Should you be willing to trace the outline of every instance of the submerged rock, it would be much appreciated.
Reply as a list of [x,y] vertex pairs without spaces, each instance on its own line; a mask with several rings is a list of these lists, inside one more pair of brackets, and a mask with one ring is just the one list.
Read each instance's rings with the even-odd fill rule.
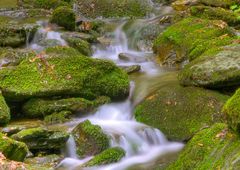
[[34,118],[41,117],[51,114],[55,112],[67,111],[84,113],[89,112],[101,105],[109,102],[111,100],[107,97],[105,97],[101,96],[103,97],[98,97],[96,100],[90,101],[83,98],[77,98],[57,99],[31,99],[26,103],[25,103],[23,107],[23,111],[26,117]]
[[72,133],[77,146],[77,154],[82,157],[92,156],[100,153],[105,150],[110,146],[110,142],[108,136],[104,133],[103,132],[100,126],[91,124],[92,123],[88,120],[85,121],[79,124],[73,129]]
[[4,97],[9,100],[16,101],[20,101],[31,98],[58,96],[78,96],[89,99],[95,98],[99,96],[107,96],[113,99],[123,99],[129,94],[129,80],[126,73],[111,62],[104,60],[94,59],[79,55],[75,56],[68,56],[54,57],[48,56],[46,59],[43,55],[41,59],[37,56],[28,60],[22,61],[18,66],[13,69],[6,69],[0,70],[0,84]]
[[214,91],[193,87],[183,87],[179,85],[176,79],[176,74],[173,74],[174,78],[165,85],[161,87],[137,106],[135,112],[135,116],[136,120],[146,124],[153,127],[157,128],[163,132],[169,139],[174,140],[180,141],[187,140],[193,136],[197,132],[203,128],[211,125],[217,122],[221,122],[223,115],[221,111],[222,107],[229,97]]
[[229,127],[233,130],[238,133],[240,132],[240,89],[238,89],[234,95],[228,100],[224,106],[223,111],[225,113],[228,124]]
[[[157,54],[159,61],[163,64],[167,64],[168,59],[172,57],[172,63],[178,64],[183,62],[186,60],[199,57],[202,53],[196,53],[192,56],[191,52],[197,48],[203,49],[203,47],[211,48],[216,46],[215,43],[210,43],[214,39],[218,39],[222,44],[226,45],[232,43],[225,40],[226,37],[231,37],[234,35],[232,31],[225,22],[218,20],[210,20],[190,17],[184,19],[169,27],[161,34],[156,39],[154,43],[153,50]],[[205,46],[206,42],[209,46]],[[204,53],[204,50],[200,52]]]
[[222,88],[227,87],[236,86],[240,85],[240,69],[239,71],[240,65],[240,58],[239,54],[240,46],[239,44],[235,44],[223,47],[218,50],[214,51],[210,51],[204,54],[204,55],[185,66],[185,68],[180,72],[179,77],[180,83],[183,85],[190,85],[206,87],[211,88]]
[[28,148],[27,147],[24,143],[16,141],[8,137],[7,137],[1,133],[0,134],[0,152],[2,152],[6,158],[17,161],[23,161],[25,158],[28,152]]
[[10,110],[6,103],[4,98],[1,93],[1,90],[0,92],[0,125],[4,125],[8,123],[9,122],[11,117],[10,112]]
[[63,148],[69,137],[69,136],[66,132],[58,131],[47,130],[47,129],[39,127],[40,128],[34,128],[23,130],[11,136],[13,139],[26,143],[26,144],[30,150],[34,152],[39,151],[43,151],[56,150],[58,151]]
[[136,73],[134,72],[139,72],[141,70],[141,66],[139,65],[133,65],[129,66],[119,66],[122,68],[129,74]]
[[211,127],[203,130],[197,133],[187,144],[184,149],[180,154],[176,162],[175,162],[167,168],[167,170],[186,169],[186,170],[191,169],[191,170],[202,169],[239,169],[240,165],[239,154],[240,150],[240,146],[239,137],[231,132],[231,131],[227,129],[227,125],[223,124],[216,124]]
[[115,148],[110,148],[105,150],[99,154],[95,156],[94,157],[94,158],[89,161],[85,164],[83,165],[84,167],[97,166],[109,164],[114,163],[119,161],[125,156],[125,152],[122,148],[118,147],[113,147]]

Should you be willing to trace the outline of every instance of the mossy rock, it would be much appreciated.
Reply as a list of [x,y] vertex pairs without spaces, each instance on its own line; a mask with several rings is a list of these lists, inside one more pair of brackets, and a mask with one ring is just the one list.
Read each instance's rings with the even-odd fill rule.
[[23,130],[11,136],[14,139],[25,143],[32,152],[42,151],[57,150],[59,150],[58,151],[64,147],[69,137],[69,136],[66,132],[60,131],[56,131],[48,130],[44,128],[38,127],[40,128],[34,128]]
[[[81,13],[82,14],[88,17],[93,18],[100,17],[100,16],[108,18],[109,17],[128,17],[126,16],[133,17],[142,17],[152,11],[152,7],[151,6],[147,0],[127,0],[123,1],[115,0],[76,0],[76,2],[78,9]],[[89,7],[89,4],[91,4],[91,7]]]
[[59,57],[74,56],[81,55],[81,53],[77,50],[71,47],[67,46],[55,46],[53,47],[49,47],[45,49],[46,56],[47,55],[53,57]]
[[50,115],[45,116],[44,118],[44,122],[47,124],[53,124],[60,123],[64,123],[71,120],[72,112],[70,111],[60,111],[62,112],[57,112],[53,113]]
[[18,6],[26,8],[37,8],[50,9],[54,9],[61,6],[69,6],[69,7],[71,6],[70,3],[64,0],[19,0]]
[[52,23],[58,24],[58,25],[63,27],[68,30],[73,31],[71,30],[75,30],[75,26],[76,18],[74,11],[70,8],[65,6],[61,6],[54,10],[54,11],[50,20],[51,20]]
[[0,70],[0,84],[4,97],[9,100],[16,101],[20,101],[31,98],[58,96],[76,96],[88,99],[92,99],[101,96],[107,96],[113,99],[123,99],[129,94],[129,82],[128,75],[122,70],[109,61],[89,58],[84,56],[79,55],[77,56],[54,57],[48,56],[42,60],[34,58],[22,61],[15,69],[8,68]]
[[209,51],[205,53],[200,57],[196,59],[184,67],[184,69],[180,72],[179,77],[180,83],[187,86],[191,85],[212,88],[223,88],[236,86],[240,85],[239,81],[240,79],[240,73],[239,69],[240,63],[240,58],[239,54],[240,46],[239,44],[233,44],[231,45],[222,47],[218,50]]
[[84,113],[89,112],[93,110],[98,107],[98,106],[109,102],[111,100],[107,97],[98,97],[96,100],[90,101],[83,98],[76,98],[56,99],[31,99],[26,103],[24,104],[23,108],[23,112],[27,118],[40,118],[53,113],[56,112],[67,111]]
[[76,49],[77,50],[82,54],[87,56],[91,56],[92,55],[92,51],[91,46],[88,42],[79,38],[66,38],[66,40],[69,46]]
[[74,128],[72,132],[74,139],[76,143],[77,149],[77,153],[80,157],[84,157],[91,156],[98,154],[107,149],[110,145],[110,141],[108,136],[104,133],[103,132],[100,126],[91,124],[92,123],[88,120],[85,121],[79,124]]
[[168,82],[165,86],[162,86],[146,99],[136,107],[135,112],[135,117],[137,121],[141,122],[153,127],[157,128],[163,132],[169,139],[173,140],[182,141],[187,140],[193,136],[197,132],[203,128],[211,125],[216,122],[222,122],[223,115],[221,111],[222,107],[229,97],[214,91],[193,87],[183,87],[179,85],[176,79],[176,74],[171,74],[174,78]]
[[240,104],[239,106],[240,100],[240,89],[238,89],[235,93],[226,103],[223,108],[223,112],[225,113],[228,124],[229,127],[233,130],[238,133],[240,133]]
[[125,152],[122,148],[118,147],[113,147],[115,148],[110,148],[105,150],[99,154],[97,155],[85,164],[82,166],[86,167],[97,166],[109,164],[114,163],[119,161],[125,156]]
[[[188,59],[188,57],[192,50],[199,46],[203,45],[200,43],[206,42],[224,35],[225,36],[221,38],[228,37],[233,37],[234,35],[231,30],[225,22],[218,20],[211,20],[203,19],[192,17],[188,17],[176,23],[169,27],[162,33],[158,36],[154,42],[153,50],[157,54],[158,58],[161,63],[165,64],[170,57],[173,63],[181,63]],[[194,59],[200,56],[193,56]],[[211,49],[211,46],[207,47]]]
[[182,152],[181,152],[179,157],[176,162],[175,162],[166,169],[168,170],[196,170],[219,169],[223,170],[228,169],[239,169],[240,167],[239,155],[240,151],[240,141],[238,136],[227,129],[227,125],[219,123],[221,124],[216,124],[209,128],[203,130],[196,134],[187,144]]
[[16,141],[10,138],[5,136],[4,134],[0,133],[0,152],[2,152],[6,158],[17,161],[23,161],[25,158],[28,152],[28,148],[24,143]]
[[218,7],[217,8],[205,6],[194,6],[190,8],[191,14],[191,15],[199,17],[206,19],[206,18],[210,19],[221,20],[225,21],[227,23],[232,26],[238,26],[240,23],[240,15],[234,12],[233,11]]
[[2,95],[0,90],[0,125],[4,125],[8,123],[9,122],[11,117],[10,112],[10,110],[8,106],[5,101],[4,97]]
[[205,5],[210,6],[219,7],[228,8],[232,5],[237,4],[235,3],[239,3],[239,1],[237,0],[199,0],[197,1]]

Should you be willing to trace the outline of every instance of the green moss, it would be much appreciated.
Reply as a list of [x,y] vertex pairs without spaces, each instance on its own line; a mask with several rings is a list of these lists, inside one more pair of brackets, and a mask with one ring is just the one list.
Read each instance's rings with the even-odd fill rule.
[[181,153],[177,161],[168,167],[167,170],[179,170],[177,169],[186,170],[195,170],[218,169],[240,169],[239,153],[240,153],[239,137],[237,136],[227,129],[227,126],[224,124],[216,124],[209,128],[205,129],[196,134],[187,144],[183,151]]
[[225,9],[218,7],[220,8],[216,8],[205,6],[192,6],[190,10],[192,15],[195,16],[200,17],[206,19],[206,18],[211,19],[222,20],[226,22],[230,25],[235,26],[239,24],[240,24],[240,20],[239,17],[240,15],[237,14],[232,11]]
[[55,112],[67,111],[84,113],[89,112],[93,110],[100,105],[105,104],[103,103],[107,103],[111,100],[107,97],[100,97],[93,101],[91,101],[81,98],[77,98],[57,99],[31,99],[26,103],[25,103],[23,107],[23,111],[26,117],[34,118],[41,117],[51,114]]
[[16,8],[18,3],[18,0],[1,0],[0,3],[0,8]]
[[54,131],[48,130],[44,128],[38,127],[40,128],[32,128],[24,130],[21,131],[16,134],[12,135],[11,137],[16,140],[26,143],[30,150],[35,152],[36,151],[47,151],[52,149],[54,150],[58,150],[62,148],[65,144],[69,137],[69,136],[66,132],[58,131]]
[[0,92],[0,125],[4,125],[8,123],[9,122],[11,117],[10,112],[10,110],[6,103],[4,98],[1,93],[1,90]]
[[44,117],[44,122],[48,124],[51,124],[62,123],[66,122],[70,120],[70,116],[72,115],[72,112],[68,111],[62,111],[58,113],[54,113],[50,115]]
[[56,46],[54,47],[48,47],[45,51],[47,55],[55,57],[73,56],[76,56],[81,54],[80,52],[73,48],[66,46]]
[[226,115],[227,120],[229,127],[238,133],[240,132],[240,89],[238,89],[234,95],[227,101],[223,108],[223,111]]
[[[149,13],[152,10],[150,5],[148,1],[146,0],[138,1],[140,0],[127,0],[123,1],[115,0],[77,0],[77,2],[79,9],[84,16],[95,18],[100,16],[107,17],[122,17],[126,16],[133,17],[142,17]],[[89,4],[93,4],[91,8],[89,8]]]
[[86,41],[83,40],[79,38],[67,38],[66,40],[69,46],[71,46],[71,47],[76,49],[77,50],[82,54],[87,56],[91,56],[92,52],[90,44]]
[[92,125],[90,121],[88,120],[81,123],[76,127],[74,129],[72,132],[74,138],[77,146],[77,154],[82,157],[90,156],[95,155],[100,153],[109,147],[110,143],[108,136],[105,134],[103,132],[100,126],[96,125]]
[[237,0],[199,0],[200,3],[210,6],[218,7],[222,7],[227,8],[236,3],[237,3]]
[[51,22],[54,23],[58,24],[58,25],[63,27],[68,30],[75,30],[75,26],[76,18],[74,11],[72,9],[65,6],[61,6],[61,7],[56,8],[53,13],[51,18]]
[[[234,36],[231,30],[227,25],[227,24],[222,21],[214,20],[210,20],[191,17],[184,19],[169,27],[161,34],[156,39],[154,42],[153,51],[159,56],[160,62],[164,62],[171,52],[175,51],[177,60],[182,61],[188,57],[192,50],[196,48],[199,45],[203,45],[197,43],[202,43],[224,35],[230,37]],[[196,58],[199,56],[191,56],[191,58]],[[210,44],[212,43],[207,43]],[[207,47],[210,48],[212,47]]]
[[4,134],[0,133],[0,152],[1,152],[9,159],[17,161],[23,161],[26,156],[28,152],[28,148],[27,147],[24,143],[16,141],[3,135]]
[[35,60],[25,60],[14,69],[6,69],[0,70],[0,86],[2,89],[4,96],[9,100],[15,100],[19,101],[30,98],[37,97],[62,96],[79,96],[87,99],[102,96],[108,96],[114,99],[122,99],[128,95],[129,86],[129,82],[127,74],[116,66],[111,62],[103,60],[94,59],[79,55],[79,56],[52,57],[50,56],[42,60],[37,59]]
[[54,9],[61,6],[69,6],[70,8],[70,3],[63,0],[22,0],[22,3],[19,3],[19,6],[22,6],[26,8],[37,8],[50,9]]
[[83,165],[86,167],[94,166],[98,166],[108,164],[114,163],[119,161],[125,156],[125,152],[122,148],[118,147],[113,147],[115,148],[111,148],[107,149],[94,157],[94,158],[89,161],[85,164]]
[[177,79],[176,81],[176,74],[173,74],[175,77],[174,79],[166,83],[166,85],[162,86],[151,95],[144,100],[141,104],[136,107],[135,112],[135,116],[136,120],[146,124],[153,127],[157,128],[163,132],[169,139],[181,141],[189,139],[193,135],[201,129],[214,123],[222,121],[223,115],[221,112],[222,107],[226,101],[229,97],[221,94],[217,92],[199,88],[193,87],[183,87],[179,85]]

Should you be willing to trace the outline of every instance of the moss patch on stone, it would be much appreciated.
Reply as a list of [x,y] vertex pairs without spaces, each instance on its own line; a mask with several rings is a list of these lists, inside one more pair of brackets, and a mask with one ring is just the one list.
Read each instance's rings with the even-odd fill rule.
[[169,81],[166,86],[161,87],[151,95],[146,98],[143,102],[136,107],[135,112],[135,116],[136,120],[146,124],[153,127],[160,129],[169,139],[174,140],[182,141],[186,140],[190,138],[197,132],[203,128],[211,125],[216,122],[222,122],[223,115],[221,111],[222,107],[229,97],[230,96],[223,95],[217,92],[195,87],[183,87],[179,85],[175,74],[175,80]]
[[9,122],[11,117],[10,112],[10,110],[6,103],[4,98],[1,93],[1,90],[0,92],[0,125],[4,125],[8,123]]
[[1,133],[0,134],[0,152],[1,152],[9,159],[17,161],[23,161],[26,156],[28,152],[28,148],[27,147],[24,143],[16,141],[8,137],[7,137]]
[[196,134],[188,143],[180,155],[177,161],[168,167],[167,170],[174,170],[178,169],[185,170],[195,170],[218,169],[239,169],[240,167],[239,155],[240,151],[240,143],[239,137],[227,129],[227,125],[223,124],[216,124],[209,128],[205,129]]
[[93,166],[97,166],[109,164],[114,163],[119,161],[125,156],[125,152],[122,148],[118,147],[113,147],[115,148],[110,148],[105,150],[99,154],[95,156],[94,157],[94,158],[89,161],[85,164],[82,166],[88,167]]
[[[154,42],[153,50],[158,56],[160,62],[164,62],[169,56],[173,51],[176,55],[176,61],[181,62],[188,58],[189,53],[199,45],[204,42],[209,41],[212,39],[223,36],[227,36],[232,37],[233,35],[232,31],[225,22],[217,20],[211,20],[203,19],[192,17],[188,17],[167,28],[163,33],[158,36]],[[192,58],[196,58],[199,56],[195,56]]]
[[68,45],[77,50],[82,54],[87,56],[91,56],[92,52],[90,44],[86,41],[83,40],[79,38],[66,38],[66,40],[68,44]]
[[83,157],[92,156],[100,153],[106,149],[110,146],[110,142],[108,136],[105,134],[103,132],[100,126],[91,124],[92,123],[88,120],[87,120],[77,125],[72,132],[73,136],[77,146],[77,154],[81,157]]
[[107,97],[98,97],[96,100],[90,101],[83,98],[76,98],[56,99],[31,99],[26,103],[25,103],[23,107],[23,111],[26,117],[34,118],[43,117],[47,115],[51,114],[55,112],[67,111],[84,113],[92,111],[95,108],[105,103],[107,103],[111,100]]
[[108,96],[115,99],[121,99],[127,97],[129,90],[129,82],[128,75],[124,71],[120,69],[111,62],[103,60],[94,59],[79,55],[80,56],[53,57],[49,56],[43,60],[30,58],[32,59],[22,61],[18,66],[13,69],[6,69],[0,70],[0,86],[5,97],[9,100],[21,101],[22,100],[37,97],[64,96],[79,96],[88,99],[92,99],[99,96]]

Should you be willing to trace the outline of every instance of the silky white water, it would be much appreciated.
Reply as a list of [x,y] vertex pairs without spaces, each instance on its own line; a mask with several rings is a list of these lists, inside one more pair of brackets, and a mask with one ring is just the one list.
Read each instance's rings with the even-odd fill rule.
[[[131,91],[129,96],[125,101],[116,103],[106,104],[98,108],[96,112],[83,117],[78,118],[66,124],[72,129],[79,123],[87,119],[91,121],[94,124],[101,126],[104,131],[111,138],[111,146],[117,146],[121,147],[126,151],[126,155],[120,162],[104,166],[87,168],[84,169],[97,170],[124,170],[130,167],[140,166],[142,168],[147,167],[168,154],[179,152],[183,147],[183,143],[169,142],[162,133],[158,130],[150,127],[141,123],[136,122],[133,115],[134,108],[137,103],[136,101],[141,101],[147,94],[143,95],[139,95],[139,97],[133,99],[133,95],[135,92],[135,82],[131,81]],[[98,58],[111,60],[120,66],[133,65],[137,64],[141,66],[141,72],[150,78],[163,73],[153,61],[147,59],[149,52],[140,52],[128,48],[128,39],[122,29],[124,23],[121,23],[114,33],[114,37],[112,43],[108,46],[101,48],[95,47],[95,52],[93,55],[94,58]],[[68,170],[83,169],[79,167],[93,157],[83,158],[78,158],[76,154],[76,147],[73,138],[71,137],[68,142],[66,148],[66,157],[58,166],[58,168]],[[131,60],[127,62],[126,61],[122,61],[117,57],[121,53],[126,53],[131,54],[135,57],[147,58],[144,60],[135,61]]]

